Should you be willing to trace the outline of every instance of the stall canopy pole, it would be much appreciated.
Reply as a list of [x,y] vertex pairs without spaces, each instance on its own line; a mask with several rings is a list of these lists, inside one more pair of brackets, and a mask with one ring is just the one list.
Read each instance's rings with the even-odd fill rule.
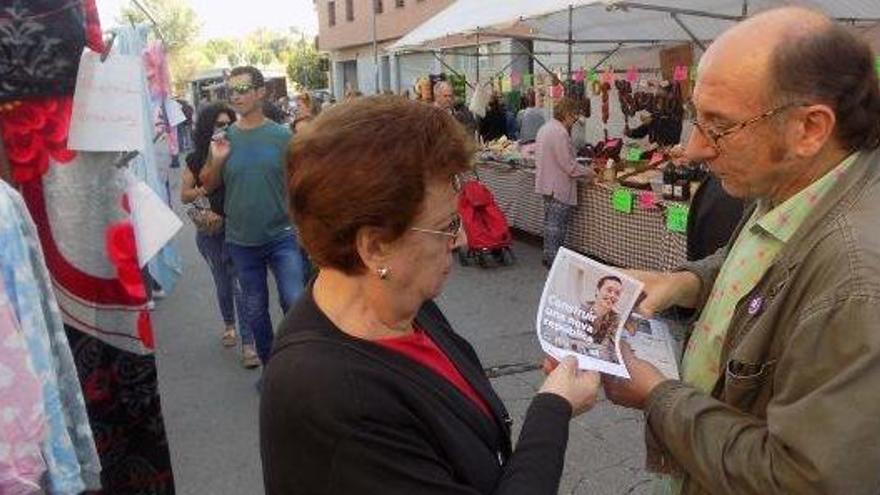
[[621,1],[608,5],[612,9],[620,9],[625,10],[630,8],[650,11],[654,11],[668,13],[673,13],[685,15],[710,18],[738,22],[744,19],[740,16],[720,14],[709,12],[690,9],[684,9],[676,7],[667,7],[636,2]]
[[670,16],[679,26],[683,30],[687,33],[693,42],[704,52],[706,51],[706,47],[704,43],[699,39],[696,36],[684,23],[679,17],[676,13],[671,13]]
[[377,35],[377,14],[378,0],[373,0],[372,5],[372,19],[371,26],[372,42],[374,65],[374,82],[375,94],[380,94],[380,78]]
[[479,87],[480,83],[480,29],[481,28],[477,27],[476,32],[476,51],[477,55],[476,60],[476,83]]
[[748,0],[743,0],[742,11],[742,17],[747,17],[748,15],[749,6],[748,4]]
[[573,5],[569,5],[568,12],[568,78],[569,82],[572,78],[573,64],[572,58],[573,44]]
[[594,65],[591,70],[596,70],[606,61],[611,57],[625,45],[621,42],[611,51],[607,54]]
[[[555,83],[559,83],[558,78],[553,71],[546,66],[538,57],[532,56],[532,59],[542,68],[549,74],[553,77]],[[524,44],[518,39],[514,40],[520,45],[522,49],[528,51]]]
[[435,51],[431,51],[432,55],[441,63],[441,65],[457,76],[464,78],[466,85],[472,89],[475,89],[473,85],[467,80],[466,76],[462,76],[462,74],[452,67],[440,56]]

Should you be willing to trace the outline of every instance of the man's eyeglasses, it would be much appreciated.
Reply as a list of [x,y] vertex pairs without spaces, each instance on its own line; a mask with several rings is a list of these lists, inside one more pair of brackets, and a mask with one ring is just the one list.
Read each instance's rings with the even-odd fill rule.
[[720,150],[720,140],[725,137],[736,133],[748,127],[778,114],[790,108],[808,105],[803,103],[788,103],[774,108],[754,117],[745,120],[741,122],[726,126],[722,129],[713,128],[702,122],[698,121],[696,117],[697,113],[695,108],[690,101],[685,107],[686,113],[693,125],[712,145],[716,150]]
[[416,227],[411,227],[410,230],[423,233],[445,236],[453,240],[458,238],[462,228],[462,223],[459,215],[456,215],[445,228],[441,230],[428,229]]
[[230,85],[229,88],[233,94],[240,95],[244,95],[256,88],[253,84],[240,84],[238,85]]

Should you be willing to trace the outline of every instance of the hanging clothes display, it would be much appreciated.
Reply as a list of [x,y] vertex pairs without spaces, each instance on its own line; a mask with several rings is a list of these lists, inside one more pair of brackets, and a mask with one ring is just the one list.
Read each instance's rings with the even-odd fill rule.
[[[58,304],[44,312],[48,328],[65,330],[66,357],[61,356],[56,364],[66,362],[74,372],[58,378],[58,401],[65,405],[69,400],[64,381],[72,378],[86,403],[80,415],[65,416],[66,425],[88,425],[98,451],[92,463],[76,442],[76,430],[68,433],[74,453],[58,450],[56,459],[79,461],[82,489],[97,490],[100,475],[100,493],[113,494],[139,493],[174,494],[174,484],[157,382],[154,341],[144,284],[139,271],[137,252],[125,190],[128,183],[125,170],[118,168],[119,152],[72,152],[66,147],[70,115],[70,99],[77,73],[74,69],[52,84],[68,90],[55,97],[0,104],[0,129],[12,166],[13,178],[36,225],[32,237],[33,246],[42,248],[48,270],[41,290],[54,293]],[[180,273],[180,262],[173,249],[161,253],[150,264],[150,271],[166,290],[171,289]],[[156,171],[154,155],[151,144],[131,168],[164,198],[168,197]],[[75,1],[83,33],[87,22],[91,47],[95,31],[100,32],[93,0]],[[152,115],[148,110],[149,95],[144,77],[143,93],[144,111],[153,132]],[[11,0],[20,4],[67,6],[61,1]],[[54,409],[44,402],[47,426],[55,431]],[[50,44],[59,36],[48,28],[39,34]],[[64,335],[63,331],[48,341],[53,351]],[[65,466],[46,457],[47,473],[53,473],[53,464]],[[71,475],[69,490],[57,493],[79,493]],[[67,59],[79,61],[82,43],[77,53]],[[33,360],[38,377],[42,366]],[[14,291],[6,284],[7,295]]]
[[48,483],[47,492],[64,494],[99,489],[101,468],[76,369],[43,256],[36,231],[23,200],[11,187],[0,181],[0,243],[3,247],[3,255],[0,259],[0,277],[3,281],[4,292],[16,314],[24,337],[32,366],[41,385],[42,401],[46,420],[47,434],[42,444],[42,453],[47,465]]
[[4,399],[5,421],[0,424],[0,436],[3,446],[0,450],[0,494],[26,494],[38,492],[42,488],[41,481],[47,468],[42,453],[42,443],[47,431],[46,419],[41,386],[26,348],[27,344],[22,333],[18,319],[5,288],[5,284],[0,276],[0,394]]
[[[170,143],[177,140],[171,136],[177,133],[168,127],[164,106],[169,89],[168,84],[167,65],[160,47],[147,43],[150,29],[148,25],[118,27],[113,31],[116,37],[111,55],[134,55],[144,59],[144,75],[142,79],[142,117],[147,124],[144,128],[144,142],[148,143],[147,150],[141,153],[130,162],[129,168],[136,177],[143,181],[170,206],[169,176],[172,162]],[[173,243],[164,247],[148,264],[149,273],[167,293],[173,290],[182,272],[182,261]]]
[[82,0],[5,0],[0,15],[0,36],[3,40],[4,49],[0,51],[0,102],[44,96],[68,95],[73,92],[81,52],[85,44],[85,30],[86,14]]

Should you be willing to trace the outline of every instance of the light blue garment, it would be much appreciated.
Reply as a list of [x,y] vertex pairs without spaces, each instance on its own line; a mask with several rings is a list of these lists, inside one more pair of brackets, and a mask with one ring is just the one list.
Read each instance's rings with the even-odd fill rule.
[[66,494],[99,489],[101,468],[80,385],[60,313],[40,246],[37,232],[21,196],[4,182],[0,181],[0,244],[2,251],[0,258],[0,271],[7,293],[21,325],[35,371],[41,381],[49,434],[42,448],[48,469],[49,493]]
[[[161,164],[157,161],[156,147],[161,146],[168,146],[164,143],[154,143],[155,119],[158,109],[157,105],[164,105],[164,100],[153,102],[150,97],[145,72],[141,80],[142,115],[144,120],[144,141],[147,145],[136,158],[130,162],[129,167],[134,175],[145,182],[164,201],[170,205],[169,194],[165,179],[159,172],[160,167],[170,167],[170,156],[167,163]],[[165,292],[170,293],[173,289],[182,273],[182,260],[176,248],[176,242],[173,240],[159,251],[159,252],[147,265],[150,274],[162,287]],[[128,26],[113,29],[117,36],[111,53],[141,57],[147,45],[147,37],[151,27],[147,25],[139,25],[134,27]]]

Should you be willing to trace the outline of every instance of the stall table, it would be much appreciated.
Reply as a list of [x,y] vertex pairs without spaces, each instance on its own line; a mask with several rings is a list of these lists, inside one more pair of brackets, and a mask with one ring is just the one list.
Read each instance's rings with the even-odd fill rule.
[[[684,234],[669,231],[666,227],[665,207],[673,202],[661,201],[656,209],[642,209],[636,203],[630,214],[614,211],[611,200],[614,189],[621,186],[598,183],[594,184],[579,180],[578,191],[578,205],[573,213],[565,246],[614,265],[626,268],[650,270],[670,270],[682,264],[686,258],[686,238]],[[511,228],[538,236],[543,236],[543,198],[534,191],[534,169],[513,166],[499,162],[479,161],[476,168],[479,179],[492,191],[498,204],[506,216]]]

